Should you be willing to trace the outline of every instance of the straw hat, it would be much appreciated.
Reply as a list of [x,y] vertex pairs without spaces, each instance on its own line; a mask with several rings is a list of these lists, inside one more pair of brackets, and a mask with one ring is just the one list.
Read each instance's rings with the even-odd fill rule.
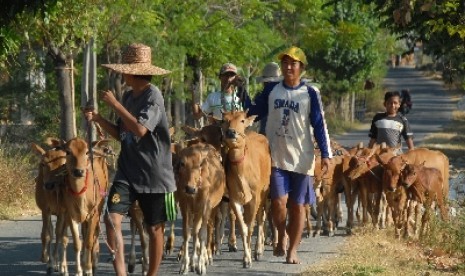
[[151,48],[143,44],[133,43],[128,46],[125,50],[122,55],[122,64],[102,64],[103,67],[108,68],[117,72],[120,73],[132,75],[164,75],[170,73],[170,71],[156,66],[152,65],[151,60]]
[[277,82],[282,80],[281,71],[278,64],[274,62],[269,62],[271,63],[266,64],[262,72],[262,75],[256,78],[257,83],[258,82]]

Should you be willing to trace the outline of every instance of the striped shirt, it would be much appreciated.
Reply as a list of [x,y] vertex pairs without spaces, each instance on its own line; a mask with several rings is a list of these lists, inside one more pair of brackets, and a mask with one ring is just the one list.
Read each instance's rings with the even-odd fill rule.
[[392,147],[401,148],[401,136],[406,140],[413,137],[413,133],[410,129],[409,123],[406,118],[399,113],[392,117],[388,116],[386,112],[381,113],[377,113],[373,118],[369,134],[369,137],[375,139],[378,144],[385,142],[387,146]]

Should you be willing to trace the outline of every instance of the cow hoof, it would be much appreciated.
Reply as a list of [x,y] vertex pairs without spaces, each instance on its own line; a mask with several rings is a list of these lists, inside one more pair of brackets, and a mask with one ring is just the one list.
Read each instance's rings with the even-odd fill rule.
[[309,231],[307,234],[306,232],[305,238],[309,238],[311,235]]
[[133,273],[135,269],[135,265],[132,264],[128,264],[128,271],[129,273]]
[[328,234],[329,237],[334,237],[335,235],[335,231],[329,231]]
[[52,275],[53,273],[53,268],[52,267],[48,267],[47,270],[47,275]]
[[234,245],[229,245],[229,252],[237,252],[237,247]]
[[243,268],[251,268],[251,262],[249,261],[244,261],[243,264]]
[[262,259],[263,255],[264,254],[256,253],[255,252],[254,257],[255,261],[260,261]]
[[352,229],[351,228],[347,228],[346,231],[347,235],[351,235],[352,233]]

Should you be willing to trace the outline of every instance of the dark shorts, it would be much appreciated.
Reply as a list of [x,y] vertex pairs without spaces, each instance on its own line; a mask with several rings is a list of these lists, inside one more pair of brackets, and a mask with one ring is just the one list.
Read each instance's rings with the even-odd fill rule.
[[313,204],[315,201],[315,197],[313,189],[313,179],[308,175],[297,173],[275,168],[273,167],[271,172],[270,187],[270,195],[271,199],[275,199],[287,195],[297,204],[304,204],[308,203]]
[[176,219],[176,208],[173,193],[136,193],[129,185],[119,182],[114,182],[110,189],[107,202],[108,212],[111,213],[118,213],[123,215],[127,214],[132,204],[137,200],[144,216],[144,221],[147,225],[151,226],[171,220]]

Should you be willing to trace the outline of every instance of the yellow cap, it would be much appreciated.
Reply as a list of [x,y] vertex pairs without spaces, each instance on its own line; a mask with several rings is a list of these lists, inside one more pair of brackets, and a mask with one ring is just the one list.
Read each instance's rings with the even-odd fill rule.
[[288,56],[295,60],[302,62],[305,65],[307,65],[307,60],[305,54],[302,49],[298,48],[299,47],[292,46],[279,54],[278,57],[279,60],[282,60],[283,57],[287,55]]

